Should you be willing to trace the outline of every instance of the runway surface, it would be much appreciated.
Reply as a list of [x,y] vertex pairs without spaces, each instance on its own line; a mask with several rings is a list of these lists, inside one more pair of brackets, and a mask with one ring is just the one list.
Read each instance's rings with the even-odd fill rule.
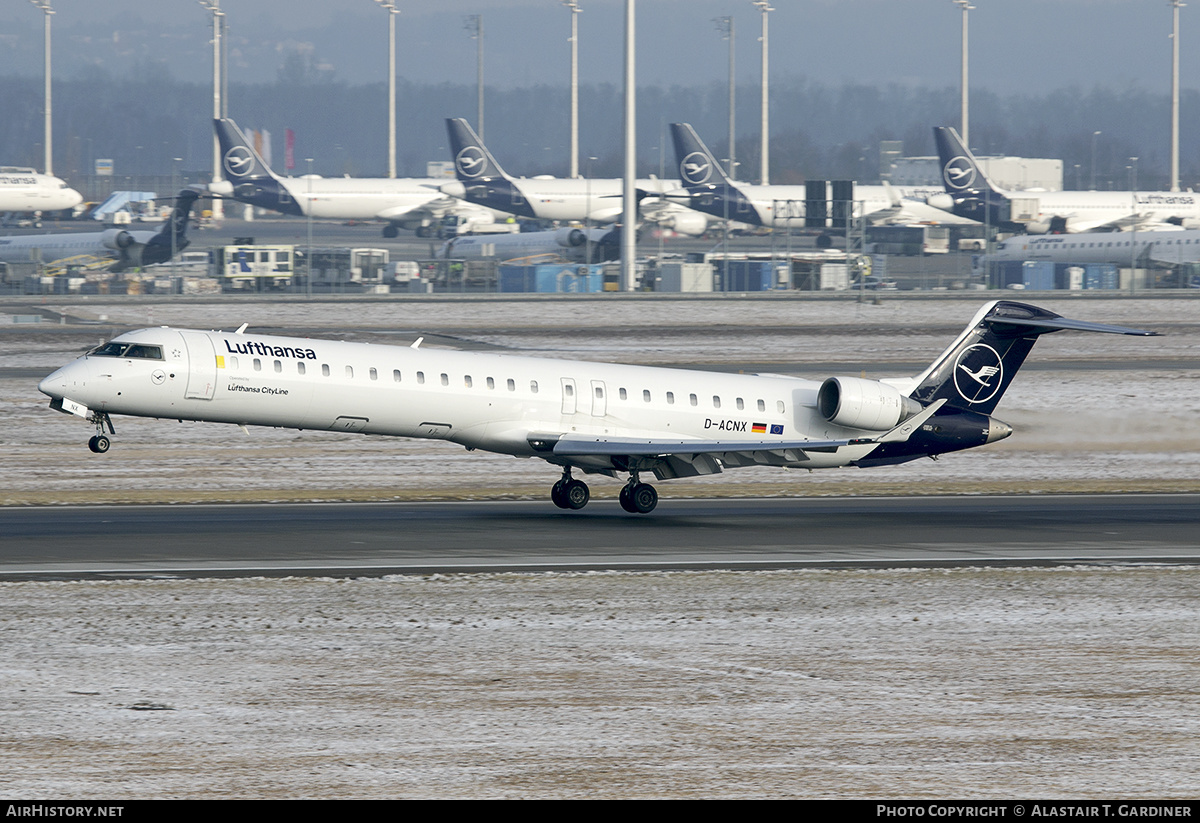
[[596,501],[580,512],[560,512],[547,501],[379,504],[288,504],[0,508],[0,579],[159,576],[344,575],[523,570],[757,568],[977,565],[1114,562],[1200,563],[1200,495],[1039,495],[829,499],[664,500],[648,517],[627,515],[612,501]]

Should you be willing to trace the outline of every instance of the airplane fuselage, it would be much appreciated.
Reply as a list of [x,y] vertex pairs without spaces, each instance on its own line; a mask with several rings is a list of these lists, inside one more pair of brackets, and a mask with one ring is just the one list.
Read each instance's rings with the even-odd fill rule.
[[0,167],[0,212],[48,212],[72,208],[82,202],[82,195],[57,177],[37,173],[32,170],[13,167]]

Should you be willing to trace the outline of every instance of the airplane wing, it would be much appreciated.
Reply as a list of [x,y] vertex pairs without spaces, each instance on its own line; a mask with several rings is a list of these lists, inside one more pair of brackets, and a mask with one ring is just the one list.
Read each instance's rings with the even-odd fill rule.
[[807,452],[833,452],[845,446],[872,446],[892,442],[904,442],[945,404],[943,397],[888,432],[873,437],[827,440],[717,440],[646,438],[615,438],[603,436],[565,434],[552,442],[530,439],[536,449],[553,451],[554,456],[568,458],[611,458],[660,460],[669,464],[673,475],[718,473],[725,467],[740,467],[754,465],[789,466],[802,467],[809,458]]
[[441,196],[440,193],[431,191],[429,200],[423,202],[391,207],[376,213],[376,219],[396,221],[409,217],[423,216],[429,214],[439,216],[456,203],[455,199],[445,196]]

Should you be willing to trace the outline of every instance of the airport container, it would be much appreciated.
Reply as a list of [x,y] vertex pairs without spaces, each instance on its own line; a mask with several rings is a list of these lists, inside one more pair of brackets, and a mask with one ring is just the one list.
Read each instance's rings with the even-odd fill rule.
[[688,263],[673,261],[662,262],[659,268],[659,275],[655,290],[666,292],[713,292],[713,266],[708,263]]
[[1118,267],[1113,264],[1092,264],[1084,266],[1084,289],[1114,290],[1118,288]]
[[589,293],[603,291],[604,278],[602,264],[587,265],[579,264],[545,264],[534,266],[498,266],[498,291],[505,292],[568,293]]
[[1022,264],[1022,283],[1027,290],[1053,290],[1055,286],[1055,268],[1053,263],[1048,261],[1027,261]]
[[771,261],[733,260],[726,261],[716,260],[713,265],[723,291],[740,292],[754,292],[770,290],[773,285],[774,270]]

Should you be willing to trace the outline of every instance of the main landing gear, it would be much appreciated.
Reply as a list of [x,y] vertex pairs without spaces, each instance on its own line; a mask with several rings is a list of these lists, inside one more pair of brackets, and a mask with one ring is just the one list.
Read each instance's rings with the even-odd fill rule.
[[570,468],[565,468],[561,479],[552,486],[551,493],[551,500],[560,508],[578,510],[586,506],[590,498],[590,490],[585,482],[571,478]]
[[[639,482],[637,472],[631,472],[629,482],[620,490],[619,499],[621,507],[626,511],[632,513],[649,513],[656,507],[658,500],[658,493],[652,485]],[[577,510],[586,506],[590,498],[590,490],[585,482],[572,478],[570,468],[565,468],[561,479],[552,486],[551,499],[558,508]]]
[[107,452],[111,446],[111,442],[105,431],[105,426],[107,426],[108,434],[115,434],[115,430],[107,413],[101,412],[93,413],[92,419],[96,426],[97,434],[90,438],[88,442],[88,447],[93,453],[102,454]]

